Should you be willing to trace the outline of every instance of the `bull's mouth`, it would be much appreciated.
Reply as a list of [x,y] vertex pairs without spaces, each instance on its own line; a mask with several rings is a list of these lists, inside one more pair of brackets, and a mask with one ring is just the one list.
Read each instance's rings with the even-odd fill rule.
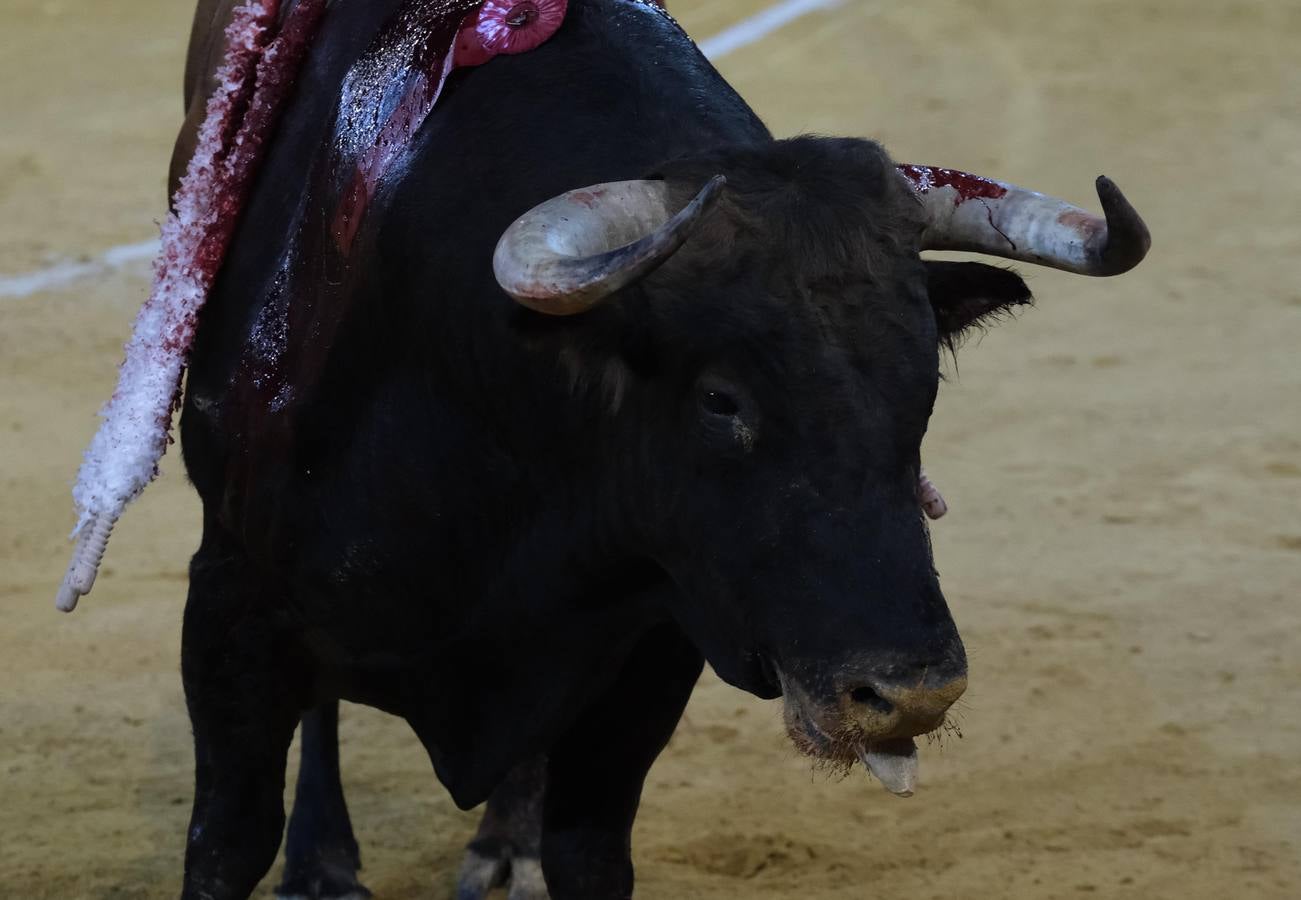
[[862,737],[849,737],[833,738],[824,731],[796,705],[787,700],[788,710],[787,734],[798,750],[808,756],[848,767],[858,760],[889,792],[901,797],[911,797],[917,787],[918,757],[915,741],[911,738],[893,738],[875,741]]
[[818,720],[808,699],[779,671],[784,697],[784,716],[787,733],[795,747],[803,754],[848,769],[857,760],[890,792],[900,797],[911,797],[916,788],[918,768],[917,747],[912,737],[894,735],[872,736],[852,726],[841,729],[829,728]]

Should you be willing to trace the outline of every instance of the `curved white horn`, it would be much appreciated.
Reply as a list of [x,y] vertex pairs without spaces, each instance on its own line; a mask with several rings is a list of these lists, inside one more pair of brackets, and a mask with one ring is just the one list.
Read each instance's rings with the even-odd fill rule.
[[1047,195],[956,170],[918,165],[899,165],[899,170],[910,183],[926,211],[926,225],[922,237],[922,249],[972,251],[1047,266],[1082,275],[1109,276],[1129,271],[1143,259],[1151,244],[1149,231],[1142,219],[1112,180],[1100,175],[1095,183],[1104,213],[1103,218]]
[[661,264],[681,246],[719,194],[726,179],[720,175],[711,179],[685,207],[675,213],[670,207],[669,188],[663,181],[638,180],[606,183],[568,192],[545,202],[522,216],[505,231],[498,243],[492,261],[498,284],[521,305],[548,315],[569,315],[584,312]]

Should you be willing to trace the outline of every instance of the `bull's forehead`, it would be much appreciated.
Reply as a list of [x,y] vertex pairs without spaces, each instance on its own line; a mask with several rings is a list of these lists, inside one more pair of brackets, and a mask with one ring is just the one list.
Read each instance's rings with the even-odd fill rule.
[[939,376],[938,344],[934,316],[925,292],[920,261],[895,258],[884,264],[880,256],[846,265],[845,271],[810,282],[797,283],[797,291],[776,298],[786,328],[803,319],[812,336],[792,347],[789,356],[781,362],[800,410],[834,430],[841,429],[894,458],[911,456],[924,435],[937,391]]
[[832,416],[876,419],[876,427],[899,431],[918,441],[930,411],[938,379],[938,340],[919,250],[921,210],[884,150],[871,142],[848,139],[800,138],[729,150],[674,165],[665,173],[689,199],[701,180],[722,172],[729,179],[723,197],[699,230],[651,282],[673,296],[674,317],[706,358],[742,355],[739,366],[771,377],[770,389],[787,396],[804,409]]
[[916,253],[923,222],[921,206],[884,149],[874,142],[859,139],[803,137],[721,149],[694,159],[679,160],[665,168],[664,176],[677,185],[683,203],[690,199],[704,182],[721,173],[727,177],[727,188],[711,220],[714,242],[759,243],[771,252],[782,252],[811,278],[833,277],[867,261]]
[[796,391],[801,385],[832,397],[870,391],[873,396],[923,404],[928,413],[938,378],[938,344],[935,320],[926,291],[925,271],[915,249],[907,241],[881,233],[868,209],[837,215],[832,229],[815,215],[800,223],[771,213],[758,220],[730,209],[711,223],[710,231],[691,240],[665,268],[650,279],[654,306],[697,353],[701,364],[727,362],[743,370],[758,370]]
[[773,217],[766,228],[750,226],[732,238],[727,259],[719,259],[704,241],[691,251],[701,265],[689,266],[690,276],[678,282],[678,290],[688,292],[696,317],[707,317],[706,328],[720,347],[740,345],[789,377],[791,368],[815,381],[837,381],[849,386],[870,382],[876,392],[892,396],[919,391],[929,400],[938,379],[938,339],[934,314],[927,295],[925,271],[916,250],[875,230],[870,215],[865,211],[852,219],[840,216],[838,231],[825,231],[815,222],[800,223]]
[[[927,426],[938,384],[938,353],[933,322],[916,311],[898,312],[899,300],[857,296],[850,289],[822,294],[774,294],[738,299],[754,312],[742,326],[726,325],[712,335],[714,343],[698,357],[698,366],[742,384],[752,396],[762,420],[757,429],[765,440],[788,444],[790,453],[807,461],[828,462],[858,460],[888,466],[914,459]],[[745,331],[744,339],[737,340],[737,330]]]

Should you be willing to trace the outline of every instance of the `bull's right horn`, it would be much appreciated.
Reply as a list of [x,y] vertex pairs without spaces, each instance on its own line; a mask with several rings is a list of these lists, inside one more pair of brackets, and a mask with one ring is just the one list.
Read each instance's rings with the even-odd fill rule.
[[1105,219],[1055,198],[1012,185],[954,170],[928,166],[902,165],[898,169],[910,183],[925,209],[926,223],[922,236],[922,249],[971,251],[1047,266],[1082,275],[1107,276],[1120,274],[1134,268],[1145,256],[1150,246],[1150,234],[1144,222],[1113,181],[1101,175],[1095,182]]
[[548,315],[569,315],[584,312],[664,262],[682,245],[718,196],[726,178],[720,175],[711,179],[685,207],[675,213],[671,208],[668,185],[661,181],[640,180],[606,183],[568,192],[539,205],[512,224],[500,238],[493,257],[494,274],[500,286],[520,304]]

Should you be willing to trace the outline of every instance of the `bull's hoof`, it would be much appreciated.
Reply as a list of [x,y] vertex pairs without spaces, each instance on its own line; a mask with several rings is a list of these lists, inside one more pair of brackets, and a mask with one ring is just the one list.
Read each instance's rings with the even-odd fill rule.
[[493,792],[487,804],[475,837],[468,845],[458,881],[456,900],[484,900],[492,890],[503,887],[507,889],[507,900],[549,900],[540,861],[542,801],[545,785],[545,759],[540,757],[516,766]]
[[277,900],[371,900],[372,893],[357,881],[355,869],[323,865],[312,871],[300,871],[287,874],[276,889]]
[[507,888],[507,900],[549,900],[539,860],[535,857],[515,855],[507,844],[496,842],[476,842],[467,850],[458,881],[456,900],[483,900],[494,888],[503,887]]

